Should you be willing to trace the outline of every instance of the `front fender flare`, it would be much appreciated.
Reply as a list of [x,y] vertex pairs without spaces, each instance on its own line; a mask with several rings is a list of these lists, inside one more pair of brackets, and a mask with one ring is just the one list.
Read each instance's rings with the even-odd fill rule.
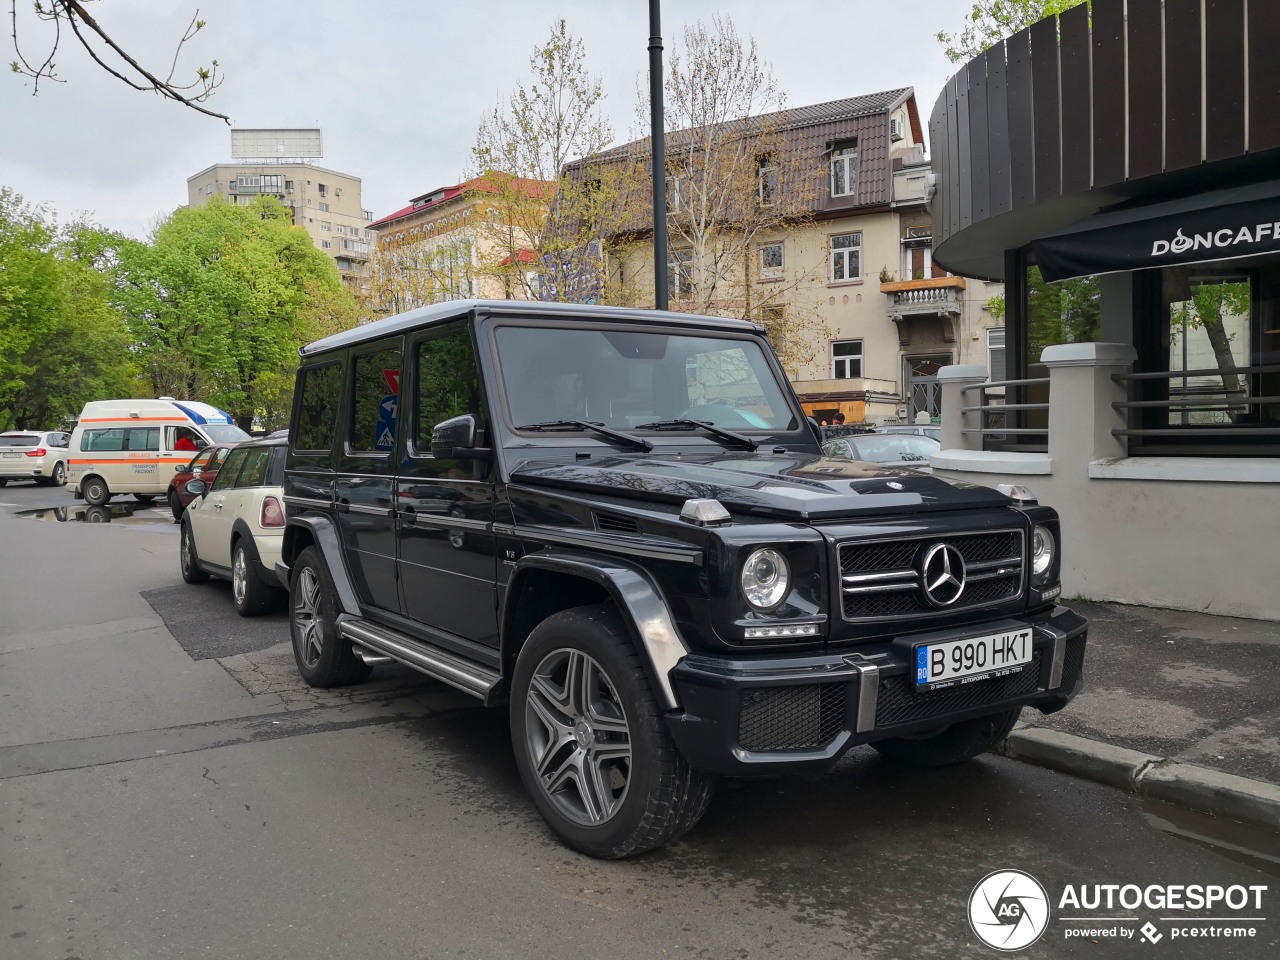
[[[277,565],[277,574],[284,565],[287,557],[287,568],[291,570],[297,552],[289,548],[289,541],[301,533],[298,528],[306,529],[308,537],[320,551],[334,585],[341,612],[354,617],[361,616],[357,595],[351,582],[344,562],[341,541],[333,524],[327,517],[315,515],[288,518],[285,534],[286,544],[281,563]],[[290,586],[286,579],[285,584],[286,589]]]
[[[605,588],[617,604],[631,634],[650,669],[662,706],[669,711],[679,707],[669,672],[690,652],[676,626],[660,589],[644,569],[616,558],[568,551],[555,551],[527,555],[519,561],[511,579],[511,586],[516,587],[524,571],[539,569],[587,579]],[[502,617],[504,639],[515,611],[504,608]],[[507,598],[513,597],[517,591],[508,589]]]

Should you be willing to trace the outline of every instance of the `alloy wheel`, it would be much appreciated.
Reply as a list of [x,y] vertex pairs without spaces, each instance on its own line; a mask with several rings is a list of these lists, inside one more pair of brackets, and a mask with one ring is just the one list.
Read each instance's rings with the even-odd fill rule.
[[630,783],[632,752],[630,731],[621,701],[609,676],[593,658],[576,649],[559,649],[545,656],[533,673],[526,702],[525,745],[540,788],[565,817],[581,825],[596,826],[609,821],[621,808]]
[[232,585],[234,601],[237,607],[243,607],[246,601],[248,569],[244,551],[242,547],[237,546],[234,552],[232,570]]
[[316,669],[323,651],[323,638],[321,616],[322,593],[318,578],[311,567],[304,567],[298,574],[293,616],[295,639],[301,659],[308,669]]
[[184,574],[190,572],[194,566],[193,548],[191,535],[189,529],[185,528],[182,530],[181,543],[181,561]]

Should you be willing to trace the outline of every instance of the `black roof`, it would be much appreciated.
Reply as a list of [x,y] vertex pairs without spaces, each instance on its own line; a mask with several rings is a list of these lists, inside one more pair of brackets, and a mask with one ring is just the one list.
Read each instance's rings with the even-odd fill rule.
[[475,313],[481,315],[564,320],[619,322],[707,328],[738,332],[764,332],[760,325],[744,320],[664,311],[550,302],[514,300],[457,300],[427,306],[360,326],[316,341],[301,348],[299,352],[304,357],[368,342]]

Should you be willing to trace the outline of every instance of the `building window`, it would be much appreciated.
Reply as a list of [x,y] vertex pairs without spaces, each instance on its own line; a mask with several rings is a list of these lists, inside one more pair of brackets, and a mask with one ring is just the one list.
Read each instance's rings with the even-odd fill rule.
[[830,242],[830,276],[832,282],[838,282],[861,279],[861,233],[833,235]]
[[760,275],[762,279],[782,278],[784,271],[784,242],[777,242],[763,245],[760,249]]
[[987,343],[989,378],[993,382],[1000,382],[1006,380],[1005,353],[1005,327],[996,327],[987,329]]
[[331,241],[327,239],[322,239],[321,244],[323,249],[330,249],[332,245]]
[[761,206],[771,206],[777,202],[778,175],[778,169],[776,161],[773,157],[764,157],[759,160],[758,167],[758,198]]
[[326,185],[323,183],[318,183],[318,192],[320,196],[326,196]]
[[853,196],[856,186],[857,146],[855,142],[837,147],[832,154],[829,171],[829,189],[831,197]]
[[785,307],[780,304],[771,304],[763,307],[761,314],[762,321],[766,331],[766,335],[772,335],[779,331],[785,320]]
[[329,204],[326,202],[319,202],[318,207],[321,212],[329,212]]
[[342,224],[337,224],[337,233],[341,235],[345,235],[346,231],[346,226]]
[[687,299],[693,296],[692,259],[692,250],[687,250],[670,251],[668,258],[667,270],[668,288],[670,295],[677,299]]
[[832,379],[854,379],[862,377],[863,359],[863,342],[858,340],[832,342]]
[[290,180],[285,180],[285,188],[286,192],[293,192],[294,188],[294,181]]
[[330,221],[321,221],[320,227],[322,231],[331,231],[332,226]]

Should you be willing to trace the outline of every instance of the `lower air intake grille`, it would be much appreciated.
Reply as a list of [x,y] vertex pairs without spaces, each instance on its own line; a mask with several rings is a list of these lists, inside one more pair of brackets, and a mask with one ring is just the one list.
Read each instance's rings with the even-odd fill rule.
[[1035,692],[1039,683],[1041,652],[1035,652],[1032,660],[1020,673],[989,679],[929,693],[917,693],[911,687],[907,676],[895,676],[882,679],[879,688],[875,724],[878,728],[895,726],[1001,701]]
[[809,684],[756,689],[744,694],[739,725],[739,743],[743,749],[753,752],[767,752],[816,749],[830,742],[844,726],[846,691],[845,684]]

